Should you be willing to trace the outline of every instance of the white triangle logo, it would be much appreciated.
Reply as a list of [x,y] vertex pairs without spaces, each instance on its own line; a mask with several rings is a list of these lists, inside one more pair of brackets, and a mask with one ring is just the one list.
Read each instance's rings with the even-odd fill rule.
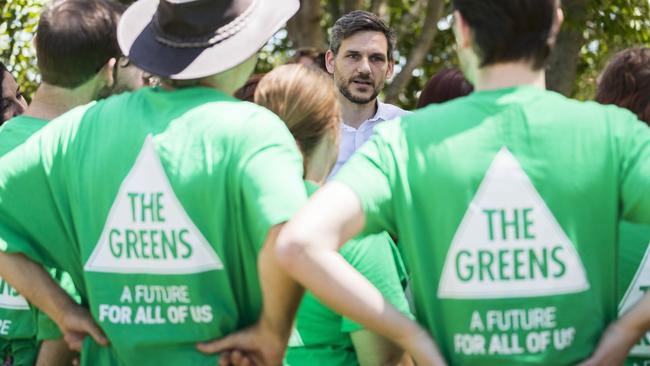
[[223,264],[211,246],[191,220],[174,193],[158,156],[154,148],[152,137],[148,135],[133,167],[122,183],[117,196],[110,210],[107,221],[96,247],[85,266],[85,270],[93,272],[159,274],[190,274],[222,269]]
[[587,290],[589,286],[583,265],[573,245],[556,220],[515,157],[505,147],[500,150],[489,168],[454,237],[446,258],[437,295],[442,298],[467,299],[519,298],[575,293]]
[[24,297],[17,293],[7,282],[0,278],[0,308],[15,310],[29,310],[30,306]]
[[[646,292],[650,290],[650,243],[642,261],[631,283],[619,305],[619,314],[623,314],[633,306],[644,296]],[[647,332],[641,339],[632,349],[630,352],[630,356],[644,357],[650,356],[650,332]]]

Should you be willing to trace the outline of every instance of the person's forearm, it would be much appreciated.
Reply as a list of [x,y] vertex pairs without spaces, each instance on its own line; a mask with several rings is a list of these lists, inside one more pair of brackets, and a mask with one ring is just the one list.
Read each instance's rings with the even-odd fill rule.
[[[289,273],[313,293],[317,297],[325,302],[327,306],[356,322],[366,325],[370,329],[393,340],[404,337],[408,332],[417,330],[414,323],[397,311],[368,280],[359,273],[338,253],[334,251],[309,248],[291,259],[286,268]],[[324,278],[330,279],[324,282]]]
[[66,343],[62,338],[57,340],[44,340],[41,344],[37,360],[35,366],[67,366],[71,365],[75,357],[75,353],[71,351]]
[[286,273],[279,264],[275,252],[276,240],[281,226],[271,228],[267,241],[259,255],[258,262],[260,279],[263,298],[263,309],[261,321],[272,330],[287,340],[289,338],[296,312],[304,291],[301,286]]
[[617,326],[629,333],[637,340],[641,337],[648,331],[650,331],[650,293],[647,293],[644,297],[620,318],[616,323]]
[[55,282],[47,271],[40,265],[34,262],[22,254],[8,254],[0,251],[0,276],[13,287],[32,304],[40,309],[53,319],[57,324],[61,324],[62,318],[68,308],[77,305],[64,290]]
[[364,325],[369,329],[388,338],[407,350],[426,350],[424,354],[414,354],[415,359],[426,360],[435,365],[443,365],[445,362],[435,347],[426,347],[421,345],[433,343],[427,332],[392,306],[372,284],[352,267],[338,252],[327,249],[316,248],[328,248],[326,244],[308,247],[279,254],[283,264],[289,273],[333,310],[354,321]]

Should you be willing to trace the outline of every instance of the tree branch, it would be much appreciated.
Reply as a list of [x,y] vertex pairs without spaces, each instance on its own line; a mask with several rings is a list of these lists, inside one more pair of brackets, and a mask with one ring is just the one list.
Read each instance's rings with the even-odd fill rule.
[[362,9],[364,1],[362,0],[345,0],[343,1],[343,5],[342,14],[346,14],[354,10]]
[[371,0],[370,11],[371,12],[375,14],[376,14],[382,18],[387,18],[387,0]]
[[306,47],[314,47],[318,49],[325,49],[326,45],[324,32],[320,25],[323,15],[323,10],[320,5],[320,0],[303,0],[299,11],[287,24],[287,30],[289,38],[293,41],[295,48]]
[[412,72],[421,65],[430,49],[437,32],[437,23],[442,15],[444,4],[444,0],[430,0],[426,9],[426,13],[420,34],[407,58],[407,62],[402,68],[401,72],[395,77],[393,81],[386,89],[386,101],[390,103],[397,103],[400,94],[412,78]]
[[582,32],[585,23],[589,17],[586,0],[563,0],[564,10],[567,17],[567,21],[558,35],[557,41],[553,51],[550,56],[547,71],[547,85],[548,89],[556,91],[568,96],[572,95],[574,91],[576,83],[577,67],[580,55],[580,50],[585,42]]

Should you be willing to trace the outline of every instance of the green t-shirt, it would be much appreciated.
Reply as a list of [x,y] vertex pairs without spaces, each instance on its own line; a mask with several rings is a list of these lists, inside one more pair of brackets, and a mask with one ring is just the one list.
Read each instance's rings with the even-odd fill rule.
[[[364,329],[364,327],[334,312],[324,305],[311,293],[307,291],[298,310],[295,327],[286,354],[285,363],[290,366],[339,366],[358,365],[356,353],[349,333]],[[394,244],[387,232],[354,239],[346,243],[340,250],[341,255],[354,267],[379,289],[386,299],[405,314],[412,316],[402,287],[405,271],[400,255],[393,249]],[[305,181],[306,188],[309,195],[313,194],[318,188],[315,184]]]
[[[0,359],[12,358],[14,366],[25,365],[33,365],[37,356],[39,341],[61,338],[61,334],[55,323],[46,315],[27,303],[25,299],[0,278],[0,322],[4,326],[0,326]],[[3,156],[24,142],[37,131],[46,125],[47,121],[27,116],[18,116],[8,121],[0,127],[0,156]],[[75,297],[76,292],[69,276],[63,272],[53,269],[49,271],[68,293]]]
[[[620,314],[626,311],[640,300],[643,295],[650,289],[650,225],[633,224],[628,222],[622,222],[620,226],[619,241],[620,245],[619,266],[619,285],[618,289],[619,309]],[[650,331],[635,345],[631,351],[628,359],[625,365],[632,366],[646,366],[650,365]]]
[[552,92],[527,86],[476,93],[444,104],[435,105],[377,128],[375,135],[335,178],[352,188],[362,201],[368,232],[388,231],[399,236],[401,250],[411,271],[416,317],[431,332],[450,364],[471,365],[575,364],[591,354],[604,328],[617,316],[616,281],[617,229],[620,216],[630,221],[650,223],[650,129],[626,110],[571,100]]
[[278,117],[258,106],[237,100],[219,91],[205,88],[189,88],[173,91],[147,88],[74,109],[49,123],[24,145],[0,158],[0,248],[8,252],[20,252],[45,265],[63,269],[69,273],[95,319],[109,337],[111,347],[102,348],[87,337],[80,359],[83,365],[215,365],[219,357],[203,355],[195,349],[196,342],[220,338],[257,320],[262,305],[256,258],[270,228],[287,220],[307,200],[303,185],[301,156],[291,135]]

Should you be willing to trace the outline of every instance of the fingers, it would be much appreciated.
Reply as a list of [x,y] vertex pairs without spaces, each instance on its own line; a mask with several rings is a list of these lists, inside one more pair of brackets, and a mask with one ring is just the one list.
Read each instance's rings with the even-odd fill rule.
[[224,351],[219,354],[219,366],[232,366],[230,365],[239,366],[250,366],[257,365],[249,357],[240,351],[236,350],[231,351]]
[[208,354],[213,354],[232,349],[242,349],[246,350],[250,346],[250,342],[247,342],[246,331],[242,331],[244,332],[235,333],[218,340],[207,342],[198,343],[196,347],[200,352]]
[[219,354],[219,366],[228,366],[232,364],[230,353],[229,351],[225,351]]
[[107,346],[109,343],[107,338],[104,333],[101,329],[94,321],[89,315],[88,318],[84,320],[83,330],[93,338],[95,342],[103,346]]

